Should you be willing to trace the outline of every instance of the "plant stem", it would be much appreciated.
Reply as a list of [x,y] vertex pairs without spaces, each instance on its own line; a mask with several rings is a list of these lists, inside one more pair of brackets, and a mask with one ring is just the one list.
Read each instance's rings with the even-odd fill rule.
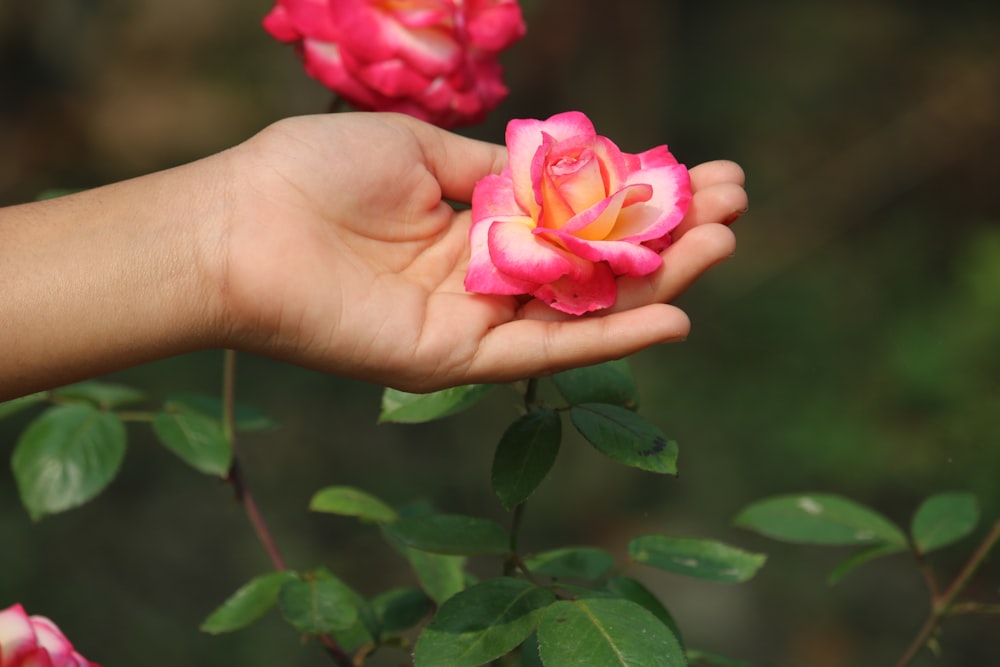
[[523,502],[514,507],[512,520],[510,546],[512,554],[516,555],[519,547],[520,534],[523,523],[525,507],[525,503]]
[[154,421],[156,413],[149,411],[116,411],[115,413],[123,422],[133,422],[150,423]]
[[537,398],[539,381],[538,378],[530,378],[527,382],[524,397],[524,405],[526,410],[529,411],[536,407],[538,402]]
[[268,527],[244,478],[239,460],[234,454],[233,461],[228,474],[227,480],[233,488],[236,501],[242,505],[259,541],[267,554],[275,570],[280,571],[286,570],[287,566]]
[[[237,448],[235,419],[236,351],[227,349],[224,353],[222,392],[223,411],[222,422],[224,436],[230,445],[232,452],[232,462],[226,479],[233,488],[236,501],[243,507],[259,541],[263,547],[276,571],[286,571],[287,566],[264,518],[260,511],[243,474]],[[323,634],[317,637],[338,667],[355,667],[353,660],[336,642],[331,636]]]
[[953,616],[963,614],[994,615],[1000,615],[1000,604],[993,604],[973,602],[967,602],[960,604],[956,604],[951,607],[948,614]]
[[950,613],[956,599],[985,560],[990,551],[1000,540],[1000,520],[998,520],[983,540],[946,590],[938,594],[932,590],[931,603],[931,612],[915,638],[897,662],[894,667],[905,667],[910,664],[923,648],[939,625],[942,619]]
[[320,641],[324,646],[327,652],[338,667],[356,667],[354,662],[348,654],[328,635],[325,634],[318,637]]
[[235,395],[236,373],[236,351],[227,348],[224,352],[223,366],[222,397],[223,408],[222,423],[224,436],[229,443],[235,454],[236,443],[235,434]]
[[[514,507],[510,535],[510,556],[506,561],[504,567],[504,576],[511,576],[520,568],[530,580],[530,573],[524,565],[518,555],[519,544],[525,509],[525,503],[523,501]],[[526,411],[531,411],[537,404],[538,378],[530,378],[527,382],[524,394],[524,406]]]
[[955,600],[984,561],[992,549],[1000,540],[1000,519],[994,523],[990,531],[948,588],[942,595],[935,606],[936,611],[942,615],[946,614],[953,604]]
[[327,113],[341,113],[349,111],[350,108],[346,100],[342,97],[335,94],[331,100],[327,109]]
[[283,571],[288,568],[246,482],[238,454],[235,424],[235,395],[236,355],[235,351],[226,349],[224,354],[222,395],[223,409],[222,423],[224,436],[229,443],[232,451],[232,463],[226,479],[233,489],[236,500],[243,508],[259,540],[276,570]]

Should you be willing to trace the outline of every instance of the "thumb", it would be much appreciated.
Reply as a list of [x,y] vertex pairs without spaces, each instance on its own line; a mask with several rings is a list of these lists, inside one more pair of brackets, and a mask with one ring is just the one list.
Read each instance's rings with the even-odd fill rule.
[[439,182],[445,198],[466,203],[470,202],[474,186],[481,179],[490,174],[500,173],[507,164],[508,158],[507,150],[504,146],[464,137],[421,122],[415,132],[424,154],[427,167]]

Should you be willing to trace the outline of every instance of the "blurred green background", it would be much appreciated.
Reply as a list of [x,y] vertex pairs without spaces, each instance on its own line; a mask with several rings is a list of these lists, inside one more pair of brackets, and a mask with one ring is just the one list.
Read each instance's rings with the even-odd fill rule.
[[[927,614],[924,583],[904,555],[869,564],[831,589],[824,578],[845,551],[781,545],[731,527],[731,519],[744,505],[770,494],[808,490],[838,493],[869,503],[905,526],[920,500],[940,490],[971,490],[982,502],[985,523],[1000,516],[1000,78],[1000,4],[979,2],[851,1],[717,2],[535,0],[524,2],[529,34],[505,56],[511,96],[484,124],[462,132],[500,142],[506,120],[580,109],[628,152],[666,142],[687,165],[725,156],[746,167],[752,212],[738,223],[739,251],[682,297],[695,325],[687,343],[645,351],[634,358],[646,415],[681,443],[681,474],[676,480],[622,468],[575,441],[565,445],[553,473],[529,505],[524,545],[533,550],[590,543],[620,553],[629,537],[648,532],[717,538],[772,555],[757,579],[736,588],[643,571],[639,576],[665,598],[691,646],[780,667],[891,665]],[[272,41],[258,25],[271,3],[138,0],[8,0],[0,4],[0,205],[30,200],[47,188],[89,187],[188,161],[236,144],[277,118],[324,111],[331,95],[305,75],[290,48]],[[124,472],[98,501],[33,525],[20,508],[10,471],[0,473],[0,607],[17,600],[60,623],[84,654],[106,665],[330,665],[317,646],[306,646],[273,614],[251,630],[214,638],[196,628],[217,603],[269,565],[226,486],[191,472],[154,442],[148,428],[132,427]],[[324,563],[367,595],[411,579],[371,528],[305,511],[312,492],[328,484],[354,484],[398,503],[425,497],[442,509],[507,519],[488,489],[493,446],[516,409],[516,396],[502,391],[468,414],[425,426],[375,425],[381,389],[242,355],[238,397],[275,415],[282,428],[241,439],[246,473],[290,563],[303,569]],[[173,391],[218,391],[222,354],[211,352],[151,364],[109,378],[146,388],[154,401]],[[925,653],[915,664],[960,667],[1000,664],[1000,619],[962,617],[945,622],[940,659]],[[1000,603],[998,554],[968,590],[975,599]],[[970,539],[931,558],[948,579],[975,543]],[[0,447],[6,460],[30,413],[0,423]]]

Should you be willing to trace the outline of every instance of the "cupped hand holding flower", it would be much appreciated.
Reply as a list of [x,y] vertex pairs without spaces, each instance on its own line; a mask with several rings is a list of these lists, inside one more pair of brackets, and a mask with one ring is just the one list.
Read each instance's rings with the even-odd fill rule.
[[90,662],[80,655],[58,627],[50,619],[40,616],[28,616],[21,604],[15,604],[0,612],[0,667],[100,667],[95,663]]
[[[225,344],[293,361],[306,366],[413,391],[430,390],[463,383],[512,380],[624,356],[654,343],[684,339],[690,326],[683,311],[663,303],[674,298],[698,276],[733,252],[733,235],[723,223],[747,207],[740,168],[728,161],[706,164],[691,170],[692,200],[684,221],[677,209],[686,187],[686,176],[659,150],[626,160],[621,183],[602,210],[636,208],[634,217],[616,216],[621,236],[647,245],[600,252],[619,274],[616,306],[591,317],[573,317],[509,294],[469,294],[463,281],[470,264],[470,211],[454,211],[443,199],[468,202],[477,180],[505,172],[507,152],[499,146],[469,140],[399,115],[339,114],[282,121],[240,148],[243,169],[227,247],[228,307],[239,324]],[[511,171],[528,168],[519,162],[533,158],[511,151]],[[647,185],[661,178],[678,186],[651,193]],[[673,243],[660,254],[655,251],[672,229]]]

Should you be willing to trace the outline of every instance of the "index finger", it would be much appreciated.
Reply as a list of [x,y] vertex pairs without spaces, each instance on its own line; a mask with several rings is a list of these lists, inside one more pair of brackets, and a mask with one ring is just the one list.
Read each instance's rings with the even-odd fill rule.
[[421,122],[415,132],[424,154],[427,167],[438,181],[446,198],[466,203],[470,203],[475,184],[487,175],[500,173],[507,164],[508,156],[505,146],[467,138]]

